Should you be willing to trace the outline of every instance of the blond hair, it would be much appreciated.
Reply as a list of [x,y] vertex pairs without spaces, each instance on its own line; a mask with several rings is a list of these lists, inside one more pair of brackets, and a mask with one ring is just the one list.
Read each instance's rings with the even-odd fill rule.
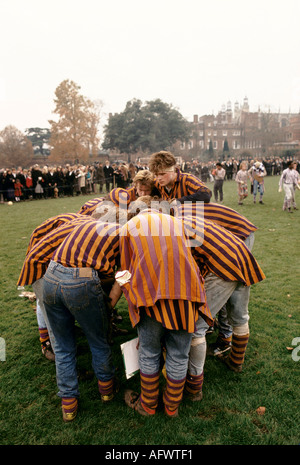
[[149,169],[152,173],[156,174],[160,172],[163,172],[166,168],[168,169],[176,166],[176,160],[174,156],[171,152],[165,151],[158,151],[160,152],[153,153],[150,158],[149,163]]
[[154,184],[154,175],[148,170],[140,170],[135,176],[133,179],[133,185],[135,186],[139,183],[143,185],[148,185],[152,188]]

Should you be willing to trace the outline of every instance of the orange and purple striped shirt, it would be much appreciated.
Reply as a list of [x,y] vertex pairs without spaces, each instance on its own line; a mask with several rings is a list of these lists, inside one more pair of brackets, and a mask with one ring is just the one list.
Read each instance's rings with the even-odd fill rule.
[[257,230],[257,227],[241,214],[234,210],[226,206],[214,203],[194,202],[184,202],[184,203],[174,208],[174,216],[179,217],[186,218],[190,217],[208,220],[218,224],[228,230],[236,236],[244,240],[253,232]]
[[111,223],[111,224],[104,223],[92,219],[75,227],[59,246],[55,251],[51,259],[66,267],[74,267],[76,268],[89,267],[93,268],[99,272],[99,276],[108,277],[114,277],[115,268],[119,263],[119,234],[120,228],[118,224]]
[[120,188],[116,188],[111,191],[109,195],[110,196],[110,200],[117,206],[122,206],[123,208],[127,207],[130,203],[131,202],[137,199],[138,197],[135,187],[133,187],[126,189]]
[[127,189],[119,188],[115,188],[108,194],[109,198],[98,198],[92,199],[86,202],[80,209],[78,213],[85,215],[92,215],[96,209],[100,206],[105,202],[111,201],[116,207],[120,206],[123,208],[127,208],[130,202],[138,198],[136,191],[134,187]]
[[83,204],[78,212],[78,214],[85,215],[92,215],[92,214],[99,205],[101,205],[104,200],[104,196],[103,198],[95,198],[88,201]]
[[24,261],[17,284],[19,286],[30,285],[42,277],[45,273],[50,262],[52,256],[56,249],[73,230],[77,226],[82,223],[85,223],[93,221],[90,217],[79,215],[79,217],[65,223],[49,232],[39,239],[39,240],[28,252]]
[[203,220],[191,217],[182,219],[186,236],[191,240],[192,253],[204,278],[208,272],[212,272],[221,278],[226,281],[238,281],[243,283],[248,286],[262,281],[265,277],[263,271],[254,257],[243,241],[221,226],[208,220]]
[[169,200],[174,198],[178,199],[182,201],[189,200],[193,199],[189,197],[200,193],[203,198],[198,198],[198,200],[202,200],[206,202],[210,201],[211,194],[211,190],[198,178],[192,174],[188,173],[183,173],[178,169],[176,169],[177,175],[173,186],[169,191],[165,186],[160,186],[157,180],[155,180],[155,186],[160,193],[163,200]]
[[62,225],[63,224],[81,217],[78,213],[67,213],[65,214],[61,214],[50,218],[46,220],[40,225],[35,229],[31,235],[28,247],[26,253],[27,254],[35,244],[39,241],[47,234],[52,230]]
[[[199,314],[211,324],[212,318],[206,302],[203,279],[192,255],[184,234],[182,222],[173,217],[153,211],[146,210],[133,218],[123,226],[120,236],[121,269],[129,271],[132,275],[129,283],[123,285],[122,289],[128,302],[129,312],[132,325],[136,326],[140,318],[139,309],[143,307],[149,316],[159,321],[168,329],[184,329],[193,333]],[[192,305],[185,306],[182,301],[192,302],[196,311],[191,311]],[[179,306],[174,305],[174,301],[181,301]]]

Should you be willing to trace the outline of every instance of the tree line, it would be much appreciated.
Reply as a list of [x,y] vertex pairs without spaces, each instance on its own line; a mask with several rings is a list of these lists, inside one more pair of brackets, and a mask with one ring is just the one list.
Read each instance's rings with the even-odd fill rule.
[[[33,162],[36,153],[44,156],[48,163],[58,163],[62,164],[78,162],[84,163],[88,162],[90,158],[98,155],[100,148],[100,135],[99,137],[102,106],[102,101],[92,101],[81,94],[79,85],[70,80],[63,80],[55,90],[54,111],[55,118],[49,120],[50,128],[27,128],[24,134],[13,125],[9,125],[0,132],[0,166],[5,167],[20,166],[28,166]],[[127,155],[128,161],[130,161],[130,155],[141,151],[150,153],[157,150],[168,149],[178,140],[187,141],[189,137],[189,124],[176,108],[158,99],[144,103],[140,100],[134,99],[127,103],[123,112],[108,116],[108,121],[104,128],[104,136],[101,147],[105,150],[115,150]]]
[[[54,118],[49,120],[50,128],[27,128],[24,134],[14,126],[10,125],[0,132],[0,168],[10,168],[19,166],[28,167],[36,162],[36,155],[44,158],[44,164],[61,165],[79,163],[87,164],[98,158],[100,150],[111,151],[125,155],[126,161],[131,162],[131,155],[139,153],[149,154],[161,150],[168,150],[173,151],[174,144],[179,141],[187,143],[192,135],[192,129],[190,124],[172,104],[165,103],[159,99],[143,102],[138,99],[133,99],[126,104],[124,111],[109,115],[107,122],[103,129],[103,139],[100,138],[100,125],[102,121],[102,104],[101,100],[93,101],[81,94],[81,88],[73,81],[67,79],[61,82],[55,91],[53,112]],[[230,153],[227,140],[224,141],[223,159],[229,158]],[[207,160],[213,160],[215,156],[211,140],[207,155]]]

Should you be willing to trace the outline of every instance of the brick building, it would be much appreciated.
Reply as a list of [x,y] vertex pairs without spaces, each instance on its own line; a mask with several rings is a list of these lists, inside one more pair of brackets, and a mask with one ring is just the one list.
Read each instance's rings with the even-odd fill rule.
[[[179,142],[175,144],[174,151],[178,155],[180,155],[185,158],[196,157],[206,154],[211,150],[211,154],[214,158],[231,157],[238,158],[246,154],[254,158],[262,158],[270,154],[279,154],[279,150],[288,150],[284,147],[291,147],[295,150],[300,150],[300,114],[286,114],[266,112],[262,112],[259,108],[257,112],[250,112],[249,104],[246,96],[241,106],[236,101],[233,109],[230,101],[220,109],[217,115],[204,115],[200,117],[194,115],[191,125],[191,130],[190,141],[183,143]],[[224,148],[230,150],[224,153]]]

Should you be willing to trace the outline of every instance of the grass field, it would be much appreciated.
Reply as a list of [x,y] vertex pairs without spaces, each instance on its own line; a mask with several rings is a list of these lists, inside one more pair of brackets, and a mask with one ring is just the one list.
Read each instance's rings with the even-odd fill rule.
[[[78,327],[78,361],[80,396],[79,412],[75,421],[69,424],[63,422],[57,392],[54,363],[47,360],[41,354],[35,310],[35,303],[20,297],[16,285],[31,232],[47,218],[63,212],[76,212],[83,203],[96,195],[25,202],[11,205],[0,204],[1,228],[1,254],[0,271],[1,285],[0,336],[5,344],[4,359],[0,363],[0,445],[175,445],[179,446],[198,445],[298,445],[300,441],[299,408],[300,389],[299,384],[300,363],[299,252],[300,210],[290,214],[282,211],[283,193],[278,194],[278,177],[267,177],[264,205],[254,205],[250,196],[241,207],[237,205],[236,185],[233,181],[224,183],[224,203],[245,215],[258,226],[253,252],[266,275],[266,280],[252,287],[250,303],[250,337],[243,372],[238,374],[229,371],[220,361],[208,357],[206,363],[202,402],[196,404],[186,400],[181,405],[179,418],[167,419],[161,410],[152,418],[140,416],[126,406],[123,399],[124,388],[139,389],[139,375],[126,381],[119,345],[137,334],[130,326],[125,298],[118,303],[119,312],[123,317],[121,327],[129,330],[128,335],[116,337],[113,351],[121,382],[121,390],[110,405],[103,405],[98,394],[96,380],[91,371],[91,356],[86,342]],[[264,416],[257,413],[258,407],[265,407]],[[300,207],[300,193],[297,191],[298,201]]]

